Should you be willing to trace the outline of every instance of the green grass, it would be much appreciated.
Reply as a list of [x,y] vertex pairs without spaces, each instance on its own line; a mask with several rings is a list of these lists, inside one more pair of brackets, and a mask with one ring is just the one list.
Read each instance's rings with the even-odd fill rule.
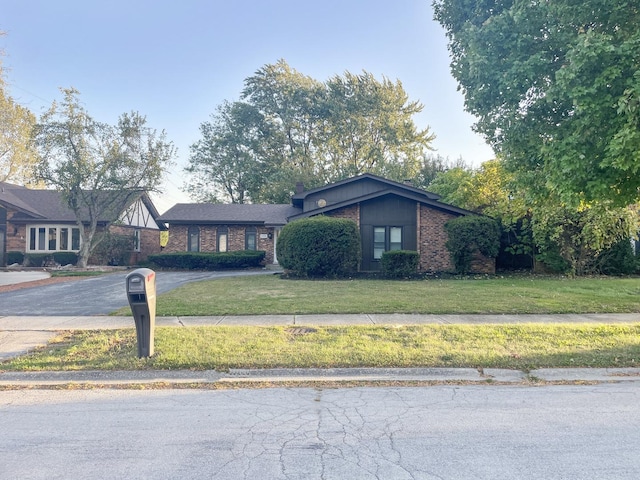
[[101,276],[112,272],[97,271],[93,270],[87,271],[60,270],[59,270],[50,270],[51,277],[86,277]]
[[155,355],[148,359],[137,359],[135,329],[66,333],[42,350],[2,364],[2,370],[162,369],[200,369],[318,367],[457,367],[531,369],[546,367],[640,367],[640,324],[614,325],[557,325],[526,324],[522,325],[492,325],[360,326],[318,327],[308,333],[298,334],[289,327],[157,327],[155,338]]
[[[620,313],[640,311],[640,278],[543,278],[534,276],[478,279],[459,279],[408,281],[370,280],[287,280],[276,275],[227,278],[189,284],[157,297],[157,316],[196,316],[219,315],[360,313],[424,313],[441,314],[452,313],[471,314],[562,313]],[[114,314],[129,315],[129,308],[124,308]]]
[[[155,338],[155,355],[149,359],[137,359],[135,329],[65,333],[43,350],[3,363],[0,368],[4,370],[150,369],[308,368],[351,367],[456,367],[531,369],[546,367],[640,367],[640,327],[639,323],[624,325],[459,325],[318,327],[311,333],[298,335],[288,327],[157,327]],[[591,313],[640,312],[640,278],[544,278],[531,276],[409,281],[365,280],[331,281],[286,280],[275,275],[228,278],[189,284],[158,297],[157,312],[159,316],[355,313],[476,313]],[[126,307],[116,314],[131,315]]]

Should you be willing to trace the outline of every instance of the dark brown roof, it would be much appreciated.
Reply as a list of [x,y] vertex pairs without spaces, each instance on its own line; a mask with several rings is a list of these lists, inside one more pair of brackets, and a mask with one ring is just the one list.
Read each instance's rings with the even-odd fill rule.
[[274,226],[286,225],[288,217],[298,214],[302,210],[287,204],[217,204],[201,203],[199,204],[177,204],[160,216],[158,220],[172,224],[256,224]]
[[[0,181],[0,204],[14,208],[18,213],[13,216],[12,221],[18,221],[39,220],[49,222],[75,222],[76,218],[72,210],[68,208],[60,192],[53,190],[46,190],[30,189]],[[99,223],[111,222],[117,219],[124,210],[144,193],[131,191],[126,196],[123,192],[107,191],[95,193],[102,196],[112,196],[117,200],[109,211],[103,212],[98,219]],[[150,200],[146,199],[145,203],[149,209]],[[154,208],[152,212],[158,213]],[[85,219],[88,220],[88,213]]]

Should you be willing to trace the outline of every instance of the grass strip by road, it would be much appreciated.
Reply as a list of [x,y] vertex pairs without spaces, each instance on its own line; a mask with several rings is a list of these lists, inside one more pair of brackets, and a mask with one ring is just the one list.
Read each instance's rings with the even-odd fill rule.
[[604,325],[582,324],[514,325],[341,326],[303,329],[288,327],[157,327],[155,338],[155,355],[148,359],[137,359],[135,329],[110,331],[66,332],[42,350],[1,364],[0,369],[13,371],[56,370],[214,369],[247,368],[412,367],[448,367],[503,368],[525,370],[548,367],[640,367],[640,324]]
[[[640,312],[640,278],[554,278],[532,276],[512,277],[489,277],[481,279],[436,279],[409,281],[371,280],[285,280],[276,275],[227,278],[191,283],[159,296],[157,302],[157,315],[162,316],[198,316],[221,315],[285,314],[376,313],[486,314],[541,313],[619,313]],[[130,309],[123,308],[115,315],[130,315]]]

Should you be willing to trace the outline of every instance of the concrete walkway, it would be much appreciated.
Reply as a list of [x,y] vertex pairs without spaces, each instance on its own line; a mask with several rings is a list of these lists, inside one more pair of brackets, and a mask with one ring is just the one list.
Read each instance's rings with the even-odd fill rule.
[[[523,383],[534,380],[552,382],[607,382],[640,381],[640,368],[610,369],[545,369],[528,372],[498,369],[407,368],[403,369],[293,369],[210,371],[115,371],[35,372],[3,372],[0,364],[0,385],[35,386],[48,386],[64,384],[118,385],[135,384],[209,384],[219,382],[262,382],[277,383],[369,381],[434,382]],[[170,326],[178,328],[205,325],[250,325],[255,326],[386,325],[459,324],[578,323],[624,324],[640,322],[640,314],[506,315],[481,315],[347,314],[341,315],[272,315],[250,316],[176,317],[158,317],[155,326]],[[98,316],[40,317],[0,316],[0,361],[12,358],[44,345],[59,331],[134,328],[133,317]]]

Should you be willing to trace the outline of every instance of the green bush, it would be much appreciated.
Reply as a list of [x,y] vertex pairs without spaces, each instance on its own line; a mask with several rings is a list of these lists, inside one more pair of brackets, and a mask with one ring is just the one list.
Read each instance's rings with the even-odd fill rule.
[[125,235],[108,232],[103,232],[97,240],[97,243],[91,255],[90,263],[97,265],[128,265],[130,261],[132,250],[133,252],[134,239],[133,235]]
[[410,278],[416,276],[417,274],[419,263],[419,253],[416,251],[396,250],[394,251],[386,251],[382,254],[381,261],[381,268],[384,276],[390,278]]
[[55,263],[65,266],[69,264],[74,265],[77,263],[78,258],[78,254],[74,252],[55,252],[52,256]]
[[284,226],[278,238],[277,247],[278,260],[282,267],[297,275],[305,277],[345,277],[357,272],[358,265],[360,258],[360,237],[357,225],[351,220],[321,216],[294,221]]
[[22,265],[25,259],[25,255],[23,252],[17,251],[10,251],[8,252],[7,253],[7,264],[10,265],[14,264],[18,264]]
[[53,261],[52,254],[48,253],[43,253],[37,254],[33,253],[29,253],[25,255],[25,260],[24,264],[28,267],[42,267],[48,264]]
[[260,267],[264,259],[266,252],[260,251],[246,250],[248,251],[240,251],[213,253],[203,252],[184,252],[153,254],[148,256],[148,262],[160,268],[168,268],[194,270],[211,270],[234,269],[255,268]]
[[449,237],[446,243],[446,246],[450,253],[453,264],[457,273],[467,273],[470,271],[473,258],[476,253],[480,253],[486,257],[494,258],[498,255],[500,246],[500,236],[501,234],[499,224],[494,220],[490,218],[481,216],[463,216],[450,220],[444,225]]
[[630,240],[624,239],[603,252],[598,256],[597,263],[599,272],[608,275],[629,275],[635,273],[638,267],[638,263],[631,244]]

